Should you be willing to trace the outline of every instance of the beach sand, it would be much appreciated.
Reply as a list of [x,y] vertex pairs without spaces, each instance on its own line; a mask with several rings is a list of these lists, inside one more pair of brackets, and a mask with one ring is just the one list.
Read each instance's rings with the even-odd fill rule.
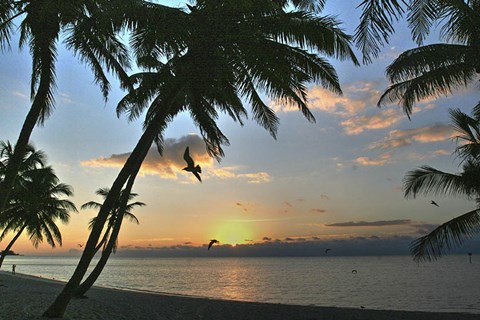
[[[163,294],[94,287],[87,293],[88,299],[76,299],[72,300],[63,319],[100,319],[111,320],[127,319],[152,320],[156,319],[175,320],[194,320],[198,319],[213,320],[288,320],[420,320],[467,320],[480,319],[480,315],[476,314],[419,312],[376,310],[349,308],[319,307],[231,301]],[[62,282],[21,274],[12,275],[10,272],[0,271],[0,319],[11,320],[42,319],[41,314],[55,298],[62,288]]]

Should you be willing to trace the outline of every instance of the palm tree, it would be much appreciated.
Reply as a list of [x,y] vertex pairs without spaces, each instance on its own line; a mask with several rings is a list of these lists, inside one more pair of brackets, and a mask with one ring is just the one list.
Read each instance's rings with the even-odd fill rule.
[[6,254],[12,247],[21,234],[25,231],[36,248],[45,239],[52,248],[57,244],[62,245],[62,240],[61,233],[56,224],[56,220],[60,220],[63,223],[68,223],[70,215],[69,211],[76,211],[75,205],[68,200],[59,198],[63,196],[70,196],[73,194],[71,186],[59,182],[58,178],[51,167],[44,167],[30,171],[22,176],[21,182],[14,190],[14,196],[11,200],[6,210],[2,212],[0,219],[0,224],[4,227],[0,239],[1,240],[10,232],[14,232],[15,235],[0,256],[0,268],[2,264]]
[[103,68],[116,74],[125,88],[129,87],[127,75],[123,69],[129,67],[129,59],[126,46],[117,39],[116,34],[126,25],[132,25],[129,12],[135,12],[137,0],[123,0],[119,1],[99,0],[91,0],[69,1],[47,0],[40,1],[32,0],[19,1],[5,0],[0,0],[0,50],[9,48],[16,24],[19,23],[19,47],[29,46],[32,58],[31,93],[32,104],[21,129],[11,161],[6,169],[4,181],[0,186],[0,212],[6,206],[23,157],[33,129],[38,124],[42,125],[54,109],[55,67],[59,38],[63,37],[65,46],[76,54],[82,62],[86,62],[93,71],[95,82],[99,84],[106,99],[110,85]]
[[[137,218],[131,211],[136,207],[142,207],[146,204],[142,202],[135,202],[127,204],[126,209],[123,213],[119,211],[120,207],[120,201],[125,190],[122,190],[120,197],[115,204],[113,210],[109,214],[108,218],[107,227],[102,238],[97,247],[96,251],[103,247],[105,249],[108,240],[116,221],[118,217],[122,217],[138,224],[140,223]],[[102,206],[102,204],[94,201],[89,201],[81,206],[81,209],[100,209]],[[109,188],[101,188],[96,191],[96,195],[102,196],[105,200],[110,190]],[[89,225],[89,230],[91,230],[97,219],[96,216],[90,220]],[[131,193],[128,197],[128,202],[139,195],[135,193]]]
[[[387,76],[392,84],[381,97],[377,105],[381,106],[390,102],[399,101],[407,115],[410,116],[415,102],[427,97],[435,97],[445,94],[450,94],[454,89],[465,86],[477,79],[480,71],[480,63],[478,59],[480,52],[480,1],[476,0],[467,1],[447,0],[439,0],[435,1],[415,1],[417,5],[412,7],[411,24],[416,28],[414,33],[419,41],[423,41],[423,37],[429,29],[433,21],[440,19],[444,24],[441,30],[441,36],[445,43],[426,45],[409,50],[401,54],[387,69]],[[425,7],[425,3],[430,5]]]
[[404,179],[404,193],[407,198],[414,198],[419,194],[427,195],[431,194],[439,196],[462,196],[476,201],[476,208],[453,219],[441,225],[428,234],[413,241],[410,249],[415,261],[420,261],[436,259],[440,257],[450,249],[462,245],[464,241],[471,238],[480,232],[480,157],[478,152],[480,144],[480,118],[478,114],[480,105],[478,105],[475,112],[477,116],[471,117],[457,109],[450,110],[452,121],[456,130],[459,134],[458,138],[464,142],[454,151],[462,160],[462,171],[458,173],[447,173],[428,166],[424,166],[408,172]]
[[254,119],[275,137],[278,125],[278,118],[261,97],[263,93],[273,99],[296,105],[308,120],[315,121],[307,106],[306,84],[310,82],[318,83],[337,93],[341,93],[336,72],[326,59],[317,55],[313,51],[329,57],[350,60],[358,64],[350,46],[351,37],[342,31],[334,17],[318,17],[304,11],[286,12],[277,4],[269,0],[226,1],[200,0],[190,7],[190,12],[171,12],[171,19],[176,19],[177,23],[169,26],[156,24],[156,9],[151,9],[133,33],[131,46],[135,50],[139,64],[146,71],[132,76],[132,81],[137,87],[121,101],[117,109],[119,113],[128,112],[130,120],[136,118],[147,108],[143,134],[112,186],[100,210],[76,270],[63,290],[44,315],[50,317],[62,316],[71,297],[87,269],[99,240],[105,221],[126,182],[132,183],[152,143],[156,142],[158,149],[162,149],[163,132],[171,120],[182,111],[188,111],[203,136],[210,154],[218,159],[223,155],[222,145],[228,144],[228,139],[215,122],[220,111],[241,123],[247,114],[242,98],[250,104]]
[[[98,251],[103,244],[103,250],[100,258],[95,267],[90,274],[75,291],[75,296],[79,297],[83,297],[87,291],[91,288],[103,270],[111,253],[116,251],[118,240],[118,236],[123,219],[127,219],[133,222],[139,223],[138,219],[130,211],[136,207],[141,207],[145,205],[143,202],[126,203],[123,199],[131,200],[137,196],[137,194],[128,192],[126,190],[131,191],[132,183],[127,185],[127,189],[122,190],[120,198],[116,206],[109,216],[107,228],[102,239],[97,247]],[[81,209],[90,208],[101,208],[102,204],[92,201],[82,205]],[[109,190],[108,188],[105,188],[97,190],[97,194],[105,198],[108,194]],[[89,228],[91,228],[95,222],[96,218],[93,218],[90,222]]]

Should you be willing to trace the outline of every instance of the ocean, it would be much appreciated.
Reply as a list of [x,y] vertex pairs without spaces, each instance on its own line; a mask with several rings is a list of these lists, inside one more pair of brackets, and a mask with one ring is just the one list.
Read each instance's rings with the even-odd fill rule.
[[[115,288],[207,297],[212,298],[290,304],[345,307],[398,310],[480,313],[480,262],[473,255],[471,264],[467,255],[451,255],[434,262],[417,264],[408,256],[352,257],[232,258],[140,258],[112,257],[96,285]],[[60,280],[68,280],[76,265],[79,257],[39,257],[7,256],[2,270],[11,270],[11,265],[16,263],[16,272]]]

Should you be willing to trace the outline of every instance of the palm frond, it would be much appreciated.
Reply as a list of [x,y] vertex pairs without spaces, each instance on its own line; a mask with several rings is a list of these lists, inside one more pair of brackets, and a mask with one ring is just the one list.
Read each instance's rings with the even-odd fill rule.
[[413,0],[410,5],[408,14],[407,18],[409,26],[412,31],[412,36],[414,40],[418,45],[422,45],[427,36],[430,32],[430,30],[434,22],[440,17],[442,10],[438,0]]
[[444,196],[444,195],[459,196],[465,195],[468,197],[474,197],[476,192],[476,191],[466,180],[464,176],[457,174],[446,173],[429,166],[423,166],[419,168],[408,172],[403,179],[403,186],[404,196],[407,198],[414,198],[419,194],[427,195]]
[[390,0],[382,1],[380,5],[377,0],[363,0],[358,7],[361,8],[362,12],[359,25],[355,31],[354,40],[357,46],[361,51],[363,55],[363,63],[371,63],[373,58],[378,57],[381,47],[389,43],[389,39],[394,31],[393,23],[403,16],[407,3],[403,1]]
[[475,209],[451,220],[441,225],[428,234],[413,241],[410,245],[410,250],[414,260],[418,262],[435,260],[441,257],[445,253],[453,248],[461,246],[464,242],[479,233],[480,229],[480,218],[479,209]]

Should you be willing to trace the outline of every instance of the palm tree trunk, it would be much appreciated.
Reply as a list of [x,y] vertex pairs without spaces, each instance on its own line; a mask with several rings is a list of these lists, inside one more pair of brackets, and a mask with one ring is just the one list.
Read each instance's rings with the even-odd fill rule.
[[128,202],[128,199],[132,189],[138,169],[137,172],[133,173],[128,182],[126,187],[123,192],[123,196],[121,200],[121,204],[116,218],[115,223],[106,248],[102,251],[102,255],[94,269],[84,282],[78,287],[74,294],[77,297],[83,297],[87,291],[91,288],[98,278],[103,270],[112,252],[118,237]]
[[109,213],[120,196],[122,188],[130,177],[138,172],[153,142],[158,130],[158,126],[153,124],[160,121],[152,121],[153,125],[148,126],[114,182],[97,216],[97,219],[92,229],[79,262],[72,276],[56,299],[44,313],[43,316],[49,318],[59,318],[63,317],[67,306],[88,269],[90,263],[95,254],[98,241]]
[[[52,70],[51,65],[47,64],[42,70],[42,73],[38,89],[33,102],[24,122],[17,141],[14,147],[14,152],[7,166],[3,182],[0,185],[0,213],[4,210],[7,204],[17,176],[23,158],[25,154],[27,145],[29,141],[34,128],[37,123],[41,113],[45,106],[45,102],[48,96],[51,84],[49,80],[52,78]],[[51,62],[48,58],[47,62]]]
[[14,237],[7,246],[0,256],[0,269],[2,265],[4,260],[7,253],[12,247],[13,245],[20,236],[26,227],[26,225],[24,225]]

